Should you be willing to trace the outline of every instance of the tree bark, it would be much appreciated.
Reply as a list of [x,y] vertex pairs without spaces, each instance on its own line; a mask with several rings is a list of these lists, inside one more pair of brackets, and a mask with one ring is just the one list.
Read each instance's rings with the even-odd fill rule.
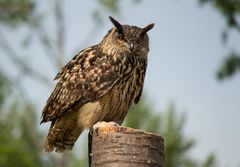
[[164,167],[164,140],[160,135],[152,133],[148,133],[140,130],[119,126],[117,126],[112,123],[101,122],[94,125],[92,132],[92,137],[89,138],[89,150],[89,166],[94,167]]

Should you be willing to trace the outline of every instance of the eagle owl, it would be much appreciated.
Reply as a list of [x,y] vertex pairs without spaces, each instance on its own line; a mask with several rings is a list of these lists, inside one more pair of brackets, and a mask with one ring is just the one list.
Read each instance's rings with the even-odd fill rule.
[[150,24],[143,28],[127,25],[123,25],[111,17],[109,17],[114,26],[98,45],[92,46],[81,51],[69,62],[61,69],[55,78],[58,81],[42,112],[41,123],[51,121],[51,125],[48,132],[44,146],[45,151],[49,152],[51,151],[62,152],[66,150],[71,150],[74,144],[84,129],[90,128],[99,121],[113,121],[119,124],[123,122],[131,104],[139,102],[142,93],[147,63],[147,59],[149,48],[149,41],[147,33],[155,24]]

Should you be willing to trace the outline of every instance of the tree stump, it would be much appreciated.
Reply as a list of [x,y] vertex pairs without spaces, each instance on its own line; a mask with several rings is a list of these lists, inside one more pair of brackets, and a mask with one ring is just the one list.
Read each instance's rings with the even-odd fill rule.
[[113,123],[100,122],[95,124],[93,128],[92,135],[89,139],[89,166],[94,167],[164,167],[164,140],[160,135],[152,133],[147,133],[143,131],[131,128],[119,126],[114,125]]

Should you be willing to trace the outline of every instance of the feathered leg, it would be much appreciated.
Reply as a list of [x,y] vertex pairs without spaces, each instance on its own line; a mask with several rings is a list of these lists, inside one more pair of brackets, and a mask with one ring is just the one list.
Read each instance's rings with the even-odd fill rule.
[[63,115],[63,116],[56,119],[57,120],[52,121],[46,140],[44,146],[45,151],[48,152],[55,150],[57,152],[62,152],[66,150],[71,150],[75,143],[78,138],[82,132],[83,130],[83,128],[79,125],[77,120],[78,118],[77,112],[72,111],[67,114]]

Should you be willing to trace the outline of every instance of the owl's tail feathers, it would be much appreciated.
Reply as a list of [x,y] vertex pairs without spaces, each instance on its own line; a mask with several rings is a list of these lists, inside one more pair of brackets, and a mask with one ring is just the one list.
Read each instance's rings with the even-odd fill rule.
[[52,122],[44,145],[44,151],[49,152],[54,151],[58,153],[63,153],[61,152],[72,150],[73,147],[76,141],[80,135],[82,133],[83,129],[74,125],[69,124],[69,126],[66,125],[68,124],[63,125],[59,123],[56,121]]

